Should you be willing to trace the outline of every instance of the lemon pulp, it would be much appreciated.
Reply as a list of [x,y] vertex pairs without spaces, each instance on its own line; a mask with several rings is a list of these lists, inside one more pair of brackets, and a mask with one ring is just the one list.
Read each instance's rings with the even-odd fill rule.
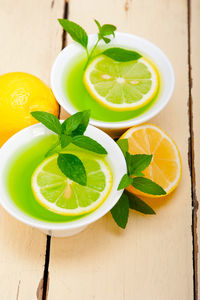
[[59,214],[66,215],[81,215],[94,210],[102,204],[108,196],[112,186],[112,174],[106,162],[99,157],[88,152],[76,151],[71,152],[67,150],[67,153],[71,153],[78,156],[81,160],[86,170],[87,178],[87,186],[82,186],[77,183],[72,181],[61,172],[57,164],[57,154],[54,155],[44,160],[36,169],[32,177],[31,185],[34,194],[39,203],[48,209]]
[[122,62],[117,62],[103,55],[100,55],[91,62],[84,73],[84,84],[88,91],[95,100],[110,109],[119,111],[132,110],[136,110],[150,102],[157,93],[159,84],[158,73],[155,67],[146,59],[142,57],[136,61]]

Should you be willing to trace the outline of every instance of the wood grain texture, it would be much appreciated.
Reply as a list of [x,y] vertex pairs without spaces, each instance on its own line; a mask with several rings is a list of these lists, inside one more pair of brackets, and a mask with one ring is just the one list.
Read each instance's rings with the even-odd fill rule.
[[[47,83],[49,82],[50,69],[54,59],[61,47],[62,39],[62,33],[60,26],[56,26],[58,17],[62,17],[63,13],[64,1],[43,1],[37,0],[33,1],[19,0],[15,2],[11,0],[0,0],[0,55],[1,59],[0,68],[0,74],[12,71],[23,71],[31,73],[39,77]],[[46,245],[46,236],[37,230],[32,228],[17,221],[11,217],[0,207],[0,296],[1,300],[15,299],[20,300],[30,299],[35,300],[38,286],[43,274]]]
[[192,223],[191,188],[191,182],[188,161],[188,140],[189,136],[188,97],[187,8],[187,2],[180,0],[153,1],[143,0],[109,0],[69,0],[69,18],[81,24],[89,33],[96,32],[96,26],[93,21],[93,17],[103,22],[116,24],[119,30],[136,34],[145,37],[156,44],[165,51],[174,66],[176,79],[176,85],[174,94],[168,106],[155,118],[150,121],[158,125],[169,133],[176,141],[180,149],[183,162],[183,175],[179,188],[159,207],[155,203],[151,204],[157,208],[157,215],[145,217],[138,213],[131,212],[128,227],[124,232],[118,229],[113,222],[109,214],[94,224],[89,226],[82,234],[66,239],[52,239],[50,267],[50,287],[48,300],[60,299],[89,300],[115,300],[193,300],[192,236],[191,227]]
[[197,253],[196,260],[197,267],[196,286],[196,293],[200,298],[200,253],[199,249],[200,233],[200,212],[198,208],[200,199],[200,156],[199,152],[200,148],[200,98],[199,89],[200,67],[200,59],[199,61],[200,45],[199,33],[200,23],[200,4],[198,0],[193,0],[195,1],[191,1],[190,12],[191,16],[190,17],[191,46],[191,54],[190,52],[191,60],[191,99],[193,107],[193,116],[192,120],[193,124],[193,128],[194,154],[194,166],[193,164],[195,180],[194,184],[194,199],[195,203],[194,212],[194,230],[196,235],[195,240]]

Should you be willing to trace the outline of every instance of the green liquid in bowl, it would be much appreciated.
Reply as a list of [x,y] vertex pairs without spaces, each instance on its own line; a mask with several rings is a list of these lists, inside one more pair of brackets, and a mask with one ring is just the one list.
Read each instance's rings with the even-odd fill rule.
[[128,120],[135,118],[141,115],[151,108],[154,104],[158,98],[160,91],[160,82],[159,85],[158,91],[155,96],[147,105],[136,110],[128,111],[117,111],[111,110],[103,106],[90,96],[90,95],[85,87],[83,80],[84,71],[84,67],[86,62],[86,59],[84,55],[80,56],[79,54],[67,67],[65,73],[63,77],[63,88],[67,98],[68,98],[74,108],[79,111],[90,109],[91,111],[91,118],[95,120],[107,122],[116,122]]
[[5,175],[5,182],[10,196],[17,207],[26,214],[39,220],[50,222],[67,222],[74,221],[83,217],[87,215],[77,216],[65,216],[57,214],[48,210],[42,206],[38,203],[33,194],[31,186],[31,178],[34,171],[37,167],[44,159],[47,152],[51,147],[57,140],[56,135],[50,135],[48,136],[35,138],[33,142],[17,152],[11,160],[8,165],[7,171]]

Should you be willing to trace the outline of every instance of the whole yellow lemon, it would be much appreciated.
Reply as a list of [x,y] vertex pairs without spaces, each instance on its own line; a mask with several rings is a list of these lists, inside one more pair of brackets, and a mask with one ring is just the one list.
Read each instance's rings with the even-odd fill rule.
[[30,112],[36,110],[49,112],[58,116],[59,110],[59,106],[50,88],[43,82],[38,78],[30,74],[21,72],[12,72],[0,76],[0,146],[10,137],[18,131],[24,128],[38,122],[31,116]]

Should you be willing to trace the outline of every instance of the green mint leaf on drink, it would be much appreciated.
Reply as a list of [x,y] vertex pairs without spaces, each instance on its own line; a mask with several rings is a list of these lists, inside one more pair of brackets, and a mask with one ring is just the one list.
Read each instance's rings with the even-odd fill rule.
[[63,28],[72,38],[72,39],[80,44],[86,49],[87,49],[88,43],[88,36],[86,32],[81,26],[74,22],[70,21],[67,19],[58,19],[58,20],[60,24]]
[[102,38],[107,45],[111,40],[111,39],[106,37],[102,37]]
[[118,145],[123,153],[124,156],[126,156],[126,154],[128,151],[128,139],[119,139],[117,142]]
[[57,163],[60,169],[64,175],[75,182],[79,183],[81,185],[86,186],[87,182],[87,177],[86,173],[85,168],[81,160],[76,156],[75,155],[66,153],[67,154],[59,154],[58,156]]
[[[113,35],[114,37],[114,32],[116,31],[117,27],[111,24],[105,24],[101,26],[99,22],[96,19],[94,20],[99,30],[99,31],[98,35],[99,39],[103,39],[106,43],[110,42],[110,39],[106,38],[107,35]],[[104,39],[105,37],[105,41]]]
[[72,143],[77,146],[81,148],[83,148],[90,151],[100,154],[107,154],[107,152],[105,148],[100,144],[98,142],[87,136],[80,135],[78,136],[74,136],[72,139]]
[[50,113],[42,111],[35,111],[31,112],[31,115],[40,122],[47,127],[47,128],[56,133],[59,134],[61,133],[61,125],[59,119],[54,115]]
[[141,177],[134,177],[133,180],[132,184],[134,188],[138,189],[138,190],[143,192],[146,193],[153,195],[165,195],[166,193],[164,189],[159,185],[151,180],[147,178]]
[[63,148],[67,147],[72,141],[72,137],[64,134],[61,134],[60,137],[60,141],[62,149]]
[[72,132],[72,136],[81,135],[83,135],[85,132],[89,123],[90,116],[91,112],[91,110],[84,110],[86,111],[81,111],[80,113],[81,115],[80,122],[77,128]]
[[119,200],[111,210],[111,213],[113,218],[119,227],[125,229],[126,226],[128,221],[129,211],[129,200],[126,194],[124,193],[123,193]]
[[148,214],[156,214],[154,210],[147,204],[145,202],[135,195],[126,191],[127,192],[125,192],[128,197],[129,201],[129,207],[134,210],[141,212],[139,213]]
[[152,155],[142,154],[138,154],[132,155],[127,152],[125,157],[126,157],[127,166],[128,170],[128,174],[130,175],[137,176],[144,176],[142,173],[142,171],[146,169],[148,167],[152,160]]
[[114,32],[115,32],[117,28],[115,28],[117,27],[111,24],[105,24],[101,27],[101,31],[100,32],[103,37],[108,36],[106,35],[111,35],[115,36]]
[[127,187],[132,184],[133,180],[134,179],[128,176],[130,175],[126,174],[125,174],[122,178],[117,189],[119,190],[124,189]]
[[83,135],[88,125],[90,116],[90,110],[86,110],[84,111],[75,113],[75,114],[71,116],[62,123],[62,133],[68,135],[74,136],[77,135]]
[[112,48],[109,48],[103,51],[103,54],[116,61],[121,62],[125,62],[137,60],[142,57],[139,53],[134,51],[128,50],[122,48],[116,47]]
[[99,30],[100,33],[101,30],[101,26],[99,22],[97,21],[99,20],[94,19],[94,21],[96,24]]

